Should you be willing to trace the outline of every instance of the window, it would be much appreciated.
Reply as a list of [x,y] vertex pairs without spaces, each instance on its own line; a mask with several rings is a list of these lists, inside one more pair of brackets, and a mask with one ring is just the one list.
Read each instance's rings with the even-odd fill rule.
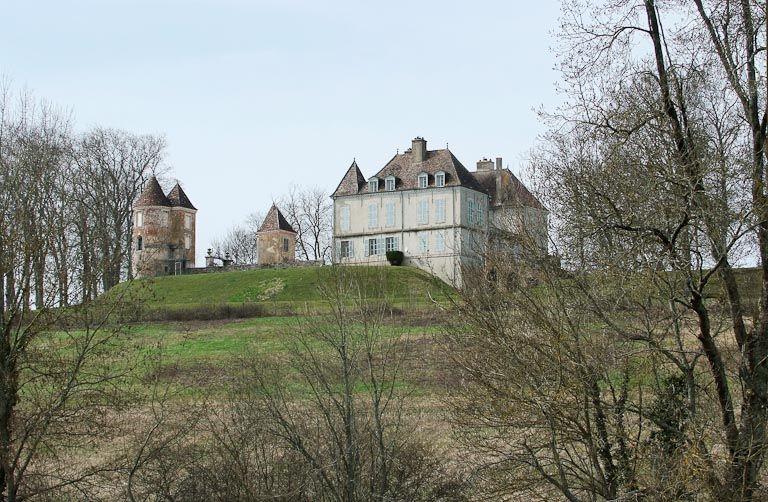
[[445,240],[443,232],[439,232],[436,234],[435,241],[435,251],[437,252],[441,252],[441,253],[445,251]]
[[399,239],[396,237],[387,237],[385,240],[385,247],[386,251],[395,251],[399,250]]
[[419,251],[422,253],[427,253],[428,251],[428,237],[426,233],[420,233],[419,235],[418,233],[419,245]]
[[160,213],[160,218],[161,226],[166,227],[164,226],[168,226],[168,213],[164,211]]
[[440,187],[444,187],[445,185],[445,172],[439,172],[435,174],[435,186]]
[[186,229],[190,229],[192,225],[192,216],[189,214],[185,214],[184,222],[184,226]]
[[139,251],[143,249],[143,240],[142,236],[138,236],[137,241],[137,250],[139,250]]
[[480,203],[473,199],[469,199],[467,203],[467,213],[468,224],[483,225],[483,209]]
[[445,222],[446,218],[446,199],[437,199],[435,202],[435,219],[437,223],[441,223]]
[[395,203],[393,202],[386,203],[385,209],[386,227],[393,227],[395,224]]
[[420,173],[418,177],[418,187],[421,188],[427,188],[428,184],[428,174],[426,173]]
[[349,231],[350,227],[350,210],[349,206],[342,206],[340,212],[340,222],[341,230],[345,231]]
[[417,216],[419,224],[427,224],[429,219],[429,200],[420,200],[418,206],[418,212]]
[[385,187],[386,191],[395,191],[396,181],[394,176],[390,176],[385,179]]
[[369,191],[372,192],[378,192],[379,182],[378,178],[373,178],[369,180]]
[[287,238],[283,238],[283,252],[288,252],[289,250],[289,239]]
[[191,240],[189,235],[185,235],[184,239],[185,243],[185,249],[189,250],[191,247]]
[[142,227],[143,225],[143,213],[142,211],[138,211],[136,214],[136,226],[138,227]]
[[368,227],[373,228],[378,227],[378,208],[377,204],[370,204],[368,207]]
[[383,248],[382,243],[383,245],[383,240],[378,238],[368,239],[368,243],[367,250],[369,256],[373,256],[382,254]]
[[353,247],[351,241],[347,240],[340,241],[340,258],[350,258],[354,255],[353,251]]

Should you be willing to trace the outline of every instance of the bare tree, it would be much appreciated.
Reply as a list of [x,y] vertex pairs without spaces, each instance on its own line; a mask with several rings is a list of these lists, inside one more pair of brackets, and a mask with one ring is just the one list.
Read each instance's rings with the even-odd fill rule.
[[257,232],[262,222],[264,217],[261,212],[256,211],[248,215],[244,223],[233,227],[220,239],[216,239],[211,243],[211,247],[216,255],[221,257],[228,256],[232,259],[235,264],[256,264],[258,259],[257,238]]
[[280,199],[279,205],[288,221],[297,233],[296,251],[299,259],[310,261],[327,261],[330,257],[330,249],[332,238],[332,204],[327,193],[318,188],[308,187],[301,187],[294,185],[285,196]]
[[408,500],[463,499],[466,486],[447,472],[444,464],[418,440],[404,407],[407,396],[398,386],[402,373],[402,363],[407,347],[394,326],[385,322],[390,314],[386,302],[366,300],[363,291],[373,284],[385,291],[384,275],[374,272],[349,271],[338,269],[328,275],[324,292],[330,314],[297,327],[289,343],[290,356],[288,362],[259,361],[251,367],[251,390],[255,404],[267,416],[263,425],[282,447],[292,452],[311,474],[310,485],[314,497],[342,501],[377,499]]
[[120,130],[96,128],[79,139],[74,157],[79,167],[78,197],[82,205],[81,215],[84,221],[81,237],[91,248],[84,253],[83,259],[90,261],[90,268],[100,271],[101,289],[106,291],[130,275],[132,212],[132,204],[143,188],[145,182],[152,176],[161,176],[168,169],[163,163],[165,151],[165,138],[149,135],[136,135]]
[[97,463],[79,463],[65,457],[85,446],[97,436],[109,434],[104,411],[117,405],[113,386],[126,370],[103,363],[112,339],[120,334],[124,325],[120,320],[125,313],[134,314],[135,305],[124,311],[125,297],[106,298],[85,306],[51,310],[60,294],[55,282],[59,275],[46,273],[52,256],[58,256],[58,238],[66,236],[71,214],[61,199],[57,171],[72,167],[67,161],[68,123],[51,108],[24,94],[14,106],[7,91],[0,100],[0,286],[4,293],[0,305],[0,490],[3,500],[11,501],[52,492],[67,487],[79,486],[100,471]]
[[408,404],[408,392],[402,387],[402,362],[409,349],[398,328],[388,322],[391,314],[385,301],[365,299],[363,293],[378,288],[385,292],[385,276],[377,272],[333,270],[324,277],[328,314],[289,326],[284,334],[288,355],[251,354],[232,362],[233,372],[221,390],[225,398],[215,406],[196,407],[197,420],[176,420],[167,413],[152,413],[156,418],[140,429],[132,472],[132,497],[159,498],[178,500],[289,500],[466,500],[467,483],[451,469],[438,448],[428,445],[416,430],[418,417]]
[[[496,459],[509,468],[497,477],[509,485],[543,483],[567,498],[614,498],[632,494],[669,498],[687,497],[703,489],[719,500],[753,500],[765,497],[760,475],[765,453],[768,394],[768,254],[765,175],[766,61],[757,42],[766,38],[765,4],[760,2],[564,2],[560,54],[567,106],[545,117],[553,127],[533,162],[540,190],[555,217],[553,249],[560,255],[563,271],[546,262],[510,270],[504,259],[488,260],[498,281],[483,287],[499,294],[479,307],[471,325],[479,338],[482,333],[505,347],[521,347],[520,353],[504,362],[484,351],[485,359],[464,359],[471,382],[485,390],[487,399],[503,399],[515,409],[526,409],[531,420],[516,422],[493,408],[479,409],[474,419],[485,419],[500,436]],[[757,287],[755,293],[740,279],[734,264],[757,261]],[[663,402],[682,405],[679,414],[661,413]],[[498,372],[482,375],[488,361]],[[493,445],[482,432],[483,445]],[[533,346],[525,340],[542,339]]]

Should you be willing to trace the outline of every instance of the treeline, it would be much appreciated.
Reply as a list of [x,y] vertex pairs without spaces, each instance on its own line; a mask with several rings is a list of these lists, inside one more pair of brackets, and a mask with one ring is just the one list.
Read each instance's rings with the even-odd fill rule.
[[14,93],[8,84],[0,90],[0,289],[4,290],[3,300],[8,306],[19,305],[26,309],[68,305],[93,299],[129,276],[131,253],[131,206],[148,177],[164,173],[165,142],[163,138],[98,127],[81,134],[75,134],[70,116],[46,102],[27,94]]

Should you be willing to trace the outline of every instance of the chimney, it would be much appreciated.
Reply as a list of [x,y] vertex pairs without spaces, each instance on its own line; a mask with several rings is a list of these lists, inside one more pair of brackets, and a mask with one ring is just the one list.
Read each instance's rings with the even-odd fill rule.
[[496,157],[496,170],[502,170],[502,157]]
[[425,162],[427,155],[426,140],[421,137],[417,137],[412,140],[412,152],[415,162]]
[[476,167],[477,171],[488,171],[493,170],[494,166],[494,165],[493,161],[485,158],[483,158],[477,162]]

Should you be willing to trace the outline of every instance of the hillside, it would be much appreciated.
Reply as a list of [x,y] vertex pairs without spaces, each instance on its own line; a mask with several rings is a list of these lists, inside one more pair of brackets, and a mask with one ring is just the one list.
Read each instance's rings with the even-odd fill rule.
[[233,361],[244,354],[268,354],[283,358],[294,333],[319,320],[326,309],[321,288],[333,284],[334,275],[350,273],[363,278],[364,297],[385,300],[396,309],[387,331],[407,337],[410,343],[408,370],[402,376],[402,384],[426,396],[432,395],[443,384],[430,339],[439,329],[438,312],[431,307],[431,299],[444,299],[454,291],[444,283],[424,272],[410,267],[356,267],[310,267],[241,271],[161,277],[124,283],[113,289],[110,295],[128,289],[147,297],[149,314],[126,330],[131,335],[114,341],[114,359],[108,356],[110,363],[116,366],[143,358],[162,359],[160,367],[151,368],[143,363],[137,366],[140,378],[150,379],[151,374],[183,391],[184,395],[204,396],[230,377]]
[[148,287],[150,305],[160,307],[188,306],[198,304],[240,303],[245,302],[314,303],[323,300],[321,288],[333,279],[333,274],[346,271],[367,276],[364,293],[365,297],[384,297],[392,303],[414,305],[428,302],[431,296],[437,298],[449,293],[451,288],[423,271],[409,267],[298,267],[282,269],[266,269],[163,277],[133,281],[131,285],[121,287],[140,288]]

